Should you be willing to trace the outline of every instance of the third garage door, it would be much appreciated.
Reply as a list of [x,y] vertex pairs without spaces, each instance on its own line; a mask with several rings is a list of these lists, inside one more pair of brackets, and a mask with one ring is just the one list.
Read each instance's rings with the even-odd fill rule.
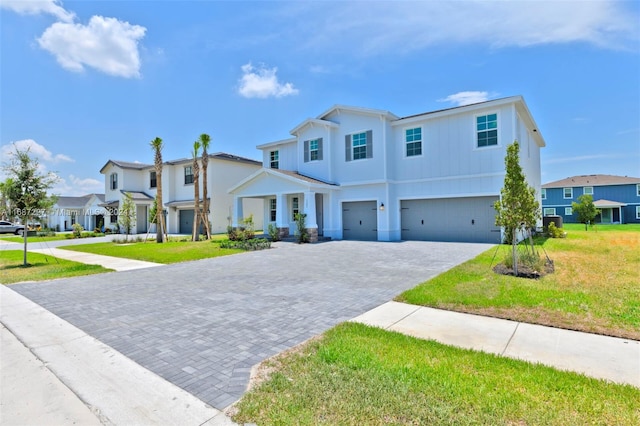
[[360,240],[377,241],[377,210],[375,201],[362,201],[360,202],[346,202],[342,204],[343,210],[342,218],[343,220],[343,239],[348,240]]
[[466,242],[499,243],[500,239],[499,228],[495,226],[495,211],[493,205],[498,197],[471,197],[467,198],[408,200],[401,201],[401,239],[406,240],[414,240]]

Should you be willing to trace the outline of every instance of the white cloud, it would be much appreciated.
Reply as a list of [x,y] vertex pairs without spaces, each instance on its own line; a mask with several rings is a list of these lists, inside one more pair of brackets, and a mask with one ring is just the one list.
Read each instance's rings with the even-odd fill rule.
[[14,142],[0,146],[0,154],[2,154],[2,158],[10,158],[12,154],[17,149],[21,151],[26,151],[28,150],[31,155],[39,160],[39,162],[56,164],[62,162],[74,162],[76,161],[64,154],[54,154],[43,146],[32,139],[27,139]]
[[86,65],[110,75],[128,78],[140,76],[140,57],[138,49],[138,41],[144,37],[146,31],[145,27],[130,24],[114,18],[107,18],[100,16],[93,16],[90,20],[88,25],[58,22],[47,28],[38,41],[40,47],[48,51],[54,55],[61,66],[71,71],[82,72]]
[[52,187],[51,193],[59,195],[70,196],[80,196],[92,193],[104,193],[104,181],[97,180],[92,178],[81,178],[74,175],[70,174],[67,179],[61,178],[53,188]]
[[300,92],[294,87],[292,83],[280,83],[276,77],[277,68],[268,68],[264,65],[255,68],[250,62],[241,67],[243,74],[239,81],[239,87],[238,91],[240,95],[246,98],[257,98],[280,97],[292,95],[296,95]]
[[454,104],[457,106],[462,106],[487,101],[491,97],[495,97],[495,95],[485,91],[463,91],[448,96],[437,101],[442,102],[449,102]]
[[28,15],[48,14],[52,15],[62,22],[72,22],[75,17],[75,13],[66,11],[61,5],[60,0],[0,0],[0,7],[6,9],[11,10],[19,14]]
[[[629,48],[636,49],[640,28],[637,24],[637,15],[632,11],[630,3],[611,1],[510,1],[428,1],[422,2],[406,1],[400,2],[357,2],[341,3],[341,8],[326,8],[324,3],[307,3],[297,8],[293,20],[290,11],[282,11],[283,17],[300,25],[291,27],[297,38],[307,40],[307,47],[339,49],[357,49],[358,54],[371,55],[390,52],[404,53],[422,49],[429,46],[459,44],[489,45],[495,48],[517,46],[582,42],[606,48]],[[315,25],[307,25],[312,16]]]

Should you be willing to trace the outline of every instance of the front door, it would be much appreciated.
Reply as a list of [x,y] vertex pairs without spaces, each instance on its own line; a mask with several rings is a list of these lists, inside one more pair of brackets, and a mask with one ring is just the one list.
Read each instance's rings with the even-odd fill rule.
[[601,223],[612,223],[612,209],[608,208],[603,208],[601,211]]
[[317,193],[315,194],[316,216],[316,221],[318,228],[318,236],[323,236],[323,227],[324,229],[323,222],[323,194]]

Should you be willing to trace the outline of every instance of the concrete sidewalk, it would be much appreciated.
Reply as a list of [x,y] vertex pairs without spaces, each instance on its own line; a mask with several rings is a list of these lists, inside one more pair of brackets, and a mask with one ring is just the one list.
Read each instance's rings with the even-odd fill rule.
[[44,249],[28,249],[29,252],[38,253],[62,259],[74,261],[86,264],[99,265],[117,271],[124,271],[147,268],[163,265],[158,263],[108,256],[94,254],[54,248],[46,248]]
[[489,317],[447,311],[395,302],[389,302],[351,320],[424,339],[431,339],[446,344],[500,355],[546,365],[565,370],[581,373],[592,377],[640,387],[640,341],[618,338],[530,324]]
[[0,402],[1,424],[131,424],[234,425],[232,421],[221,412],[137,364],[116,351],[5,286],[0,285],[0,316],[2,339],[0,350],[1,398]]

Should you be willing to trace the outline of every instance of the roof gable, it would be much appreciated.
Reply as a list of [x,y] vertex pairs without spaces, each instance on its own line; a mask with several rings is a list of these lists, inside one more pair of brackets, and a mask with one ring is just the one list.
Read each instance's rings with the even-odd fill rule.
[[276,169],[262,168],[246,178],[228,190],[229,193],[246,197],[251,196],[262,196],[266,194],[271,194],[293,192],[302,192],[320,189],[330,190],[339,188],[337,185],[302,175],[297,172]]

